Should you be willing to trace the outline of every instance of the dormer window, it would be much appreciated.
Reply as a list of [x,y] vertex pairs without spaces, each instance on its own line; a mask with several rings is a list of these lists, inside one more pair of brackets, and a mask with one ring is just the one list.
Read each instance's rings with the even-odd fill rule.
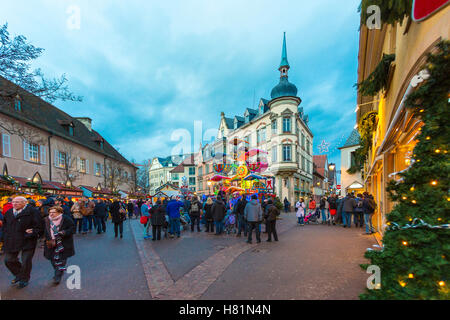
[[74,129],[72,125],[71,125],[69,126],[68,127],[69,135],[72,136],[74,135]]
[[22,110],[21,106],[22,107],[20,98],[18,95],[14,100],[14,107],[16,111],[22,111]]
[[100,148],[103,149],[104,149],[104,142],[102,139],[100,142]]
[[68,120],[58,120],[59,124],[65,129],[70,136],[74,136],[74,125],[72,121]]

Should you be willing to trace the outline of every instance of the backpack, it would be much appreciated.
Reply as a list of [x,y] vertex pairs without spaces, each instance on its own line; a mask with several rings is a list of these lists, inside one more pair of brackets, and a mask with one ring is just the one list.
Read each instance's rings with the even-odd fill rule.
[[192,203],[191,208],[191,212],[198,212],[199,210],[198,202],[194,202],[196,203]]
[[376,210],[377,206],[376,202],[373,199],[369,198],[367,204],[368,204],[368,208],[370,212],[371,213],[372,213]]

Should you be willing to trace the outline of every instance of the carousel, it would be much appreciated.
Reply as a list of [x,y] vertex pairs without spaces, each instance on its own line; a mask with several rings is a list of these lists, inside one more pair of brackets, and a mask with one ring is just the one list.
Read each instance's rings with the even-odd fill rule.
[[[236,164],[223,164],[217,163],[213,165],[214,170],[216,175],[211,178],[209,182],[213,185],[214,195],[225,194],[232,198],[237,198],[245,194],[249,196],[256,194],[261,201],[270,197],[275,198],[273,180],[273,178],[262,174],[268,169],[267,152],[257,149],[252,149],[237,156],[233,159]],[[256,156],[257,160],[253,162],[249,159]]]

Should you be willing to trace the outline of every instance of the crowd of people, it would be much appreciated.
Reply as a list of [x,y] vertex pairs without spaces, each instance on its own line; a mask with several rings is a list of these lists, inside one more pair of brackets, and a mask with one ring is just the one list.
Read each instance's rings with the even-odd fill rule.
[[[139,219],[144,226],[143,238],[158,241],[164,238],[180,238],[182,230],[186,230],[210,233],[218,236],[225,233],[241,237],[243,232],[247,243],[251,244],[254,230],[257,243],[261,242],[261,226],[264,224],[268,242],[278,241],[276,224],[280,211],[271,198],[261,200],[255,195],[244,194],[239,197],[228,197],[219,194],[213,197],[203,197],[201,201],[197,196],[185,197],[175,197],[153,201],[124,201],[117,199],[110,200],[82,198],[73,203],[70,199],[51,197],[37,201],[19,196],[9,199],[0,213],[0,250],[5,256],[5,265],[14,276],[12,284],[23,288],[27,286],[30,278],[33,256],[40,240],[44,251],[44,255],[50,262],[54,270],[53,283],[59,284],[66,268],[67,259],[75,254],[73,235],[78,233],[83,236],[96,230],[98,235],[106,232],[106,222],[110,218],[114,226],[115,238],[123,238],[124,228],[123,224],[126,219]],[[371,220],[377,206],[372,196],[365,192],[357,195],[347,194],[345,198],[333,195],[319,199],[317,204],[313,197],[309,199],[307,204],[304,198],[299,199],[295,206],[298,225],[303,226],[310,223],[334,225],[340,225],[346,228],[351,228],[352,220],[355,227],[364,227],[367,235],[375,232]],[[290,212],[290,203],[285,199],[283,207],[286,212]]]
[[313,198],[308,199],[310,204],[306,205],[304,198],[300,198],[296,205],[296,215],[298,218],[298,224],[303,226],[312,222],[318,223],[320,218],[322,224],[336,225],[340,225],[346,228],[351,228],[352,220],[355,227],[365,228],[365,234],[370,234],[375,233],[375,229],[372,224],[372,217],[377,207],[376,203],[372,195],[366,192],[360,193],[355,196],[353,193],[349,193],[344,197],[338,197],[335,193],[327,197],[321,197],[318,205]]
[[141,206],[141,222],[144,226],[144,238],[156,241],[166,238],[180,238],[182,230],[212,233],[216,235],[226,234],[235,234],[238,238],[244,233],[248,243],[252,243],[252,234],[255,229],[256,241],[261,243],[261,224],[266,224],[267,241],[271,242],[273,234],[274,241],[278,241],[276,230],[276,218],[281,213],[271,199],[264,199],[261,204],[256,195],[243,195],[238,198],[229,198],[219,195],[214,197],[205,197],[202,202],[197,196],[186,197],[182,200],[176,197],[162,200],[158,199],[154,205],[149,201]]

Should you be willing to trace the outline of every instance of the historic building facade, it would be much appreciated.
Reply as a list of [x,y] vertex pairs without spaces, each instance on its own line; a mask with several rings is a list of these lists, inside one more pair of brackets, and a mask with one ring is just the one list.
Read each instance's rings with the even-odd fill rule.
[[365,80],[372,73],[383,58],[383,54],[395,55],[395,59],[391,62],[386,89],[375,96],[364,96],[358,93],[357,123],[368,112],[374,111],[377,115],[377,121],[374,130],[374,136],[362,174],[364,186],[367,191],[373,194],[378,205],[377,211],[374,217],[374,224],[382,233],[385,225],[386,216],[392,209],[394,204],[389,198],[386,188],[389,181],[401,179],[397,173],[408,168],[411,163],[412,152],[416,144],[415,137],[419,132],[423,122],[416,118],[404,107],[404,102],[410,93],[414,91],[421,82],[426,81],[426,75],[422,72],[428,54],[435,51],[440,40],[449,40],[450,30],[448,22],[450,19],[450,6],[445,6],[441,10],[419,22],[414,21],[409,17],[405,18],[403,22],[392,25],[384,24],[381,29],[369,30],[365,25],[361,25],[360,33],[359,54],[358,82]]
[[37,183],[47,181],[61,183],[67,186],[86,186],[119,190],[134,191],[135,185],[136,167],[126,159],[97,132],[92,127],[92,120],[88,118],[74,118],[38,97],[33,95],[9,81],[0,76],[0,91],[12,93],[10,98],[2,98],[0,102],[0,166],[3,174]]
[[221,156],[217,157],[217,151],[227,155],[227,161],[236,163],[234,156],[241,150],[260,150],[261,152],[253,156],[255,160],[265,158],[268,164],[268,169],[261,174],[275,178],[275,192],[282,200],[286,197],[292,204],[301,196],[307,196],[312,194],[313,168],[312,154],[313,150],[313,135],[308,125],[308,117],[300,106],[302,100],[297,95],[297,87],[288,81],[288,72],[290,68],[287,57],[286,40],[284,35],[281,63],[279,67],[280,77],[279,84],[274,87],[271,93],[271,100],[261,99],[257,110],[248,108],[244,112],[243,116],[226,117],[222,111],[215,149],[215,161],[222,161]]

